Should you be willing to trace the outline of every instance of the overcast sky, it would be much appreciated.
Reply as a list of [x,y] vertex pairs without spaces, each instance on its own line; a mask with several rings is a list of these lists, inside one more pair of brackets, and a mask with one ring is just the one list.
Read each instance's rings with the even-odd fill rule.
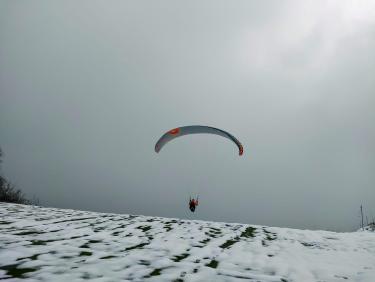
[[[29,196],[36,195],[44,206],[111,212],[248,223],[275,226],[348,231],[359,227],[359,208],[362,203],[369,218],[375,214],[375,1],[62,1],[28,1],[0,0],[0,145],[5,154],[1,172]],[[183,137],[168,143],[158,155],[154,151],[154,144],[164,132],[174,127],[193,124],[209,125],[229,131],[243,143],[245,152],[240,158],[237,147],[227,139],[212,135],[196,135]],[[194,215],[187,208],[188,196],[198,194],[202,202]]]

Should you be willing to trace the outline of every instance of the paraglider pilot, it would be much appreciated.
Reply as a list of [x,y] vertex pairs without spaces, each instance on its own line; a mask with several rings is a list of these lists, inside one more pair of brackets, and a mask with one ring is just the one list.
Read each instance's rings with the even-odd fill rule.
[[190,208],[191,212],[194,212],[196,208],[197,205],[198,207],[198,196],[197,199],[192,198],[194,199],[192,199],[190,196],[189,203],[189,210]]

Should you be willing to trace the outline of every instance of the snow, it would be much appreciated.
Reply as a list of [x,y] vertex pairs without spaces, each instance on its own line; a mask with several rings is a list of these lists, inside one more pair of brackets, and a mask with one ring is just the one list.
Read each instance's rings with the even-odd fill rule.
[[241,224],[235,224],[154,217],[89,212],[0,203],[0,280],[17,281],[23,280],[32,281],[216,281],[335,281],[375,281],[375,233],[370,231],[343,233],[291,229]]

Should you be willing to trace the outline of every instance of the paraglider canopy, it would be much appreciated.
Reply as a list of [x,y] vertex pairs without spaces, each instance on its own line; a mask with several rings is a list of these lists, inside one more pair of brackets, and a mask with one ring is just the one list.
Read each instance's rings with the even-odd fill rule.
[[181,136],[192,134],[213,134],[221,136],[227,138],[236,144],[239,150],[239,156],[243,155],[243,146],[234,136],[227,132],[223,130],[216,128],[208,126],[196,125],[192,125],[190,126],[184,126],[175,128],[170,130],[160,137],[160,138],[155,145],[155,152],[159,152],[165,144],[174,139]]

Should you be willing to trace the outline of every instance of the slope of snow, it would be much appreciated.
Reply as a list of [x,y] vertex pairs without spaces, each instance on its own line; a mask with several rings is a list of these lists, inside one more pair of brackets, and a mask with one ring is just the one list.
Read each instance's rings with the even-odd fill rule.
[[26,279],[30,281],[225,281],[351,281],[375,281],[375,233],[369,232],[338,233],[325,231],[312,231],[238,224],[232,224],[129,215],[109,214],[28,206],[0,203],[0,279],[15,281]]

